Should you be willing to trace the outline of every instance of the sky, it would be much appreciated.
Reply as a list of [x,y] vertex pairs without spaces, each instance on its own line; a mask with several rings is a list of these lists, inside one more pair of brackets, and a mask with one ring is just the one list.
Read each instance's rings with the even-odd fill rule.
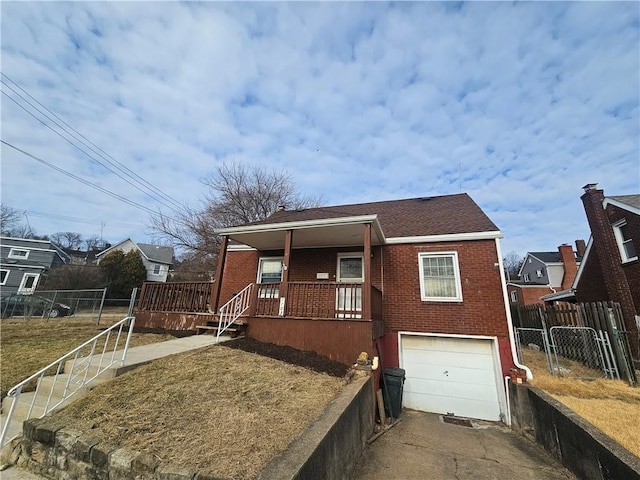
[[325,206],[467,192],[503,232],[502,252],[553,251],[561,244],[590,236],[580,197],[583,184],[598,183],[608,196],[640,193],[640,2],[435,3],[334,3],[0,2],[1,51],[1,203],[25,212],[24,218],[38,235],[68,230],[114,242],[130,236],[141,243],[153,241],[148,210],[170,214],[177,203],[197,208],[206,192],[202,181],[223,162],[240,162],[288,173],[302,194],[321,197]]

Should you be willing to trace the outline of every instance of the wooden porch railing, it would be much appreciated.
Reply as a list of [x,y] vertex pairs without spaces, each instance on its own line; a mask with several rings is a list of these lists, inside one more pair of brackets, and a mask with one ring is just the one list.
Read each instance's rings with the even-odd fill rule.
[[[257,284],[254,315],[259,316],[277,316],[281,313],[286,317],[317,318],[328,319],[355,319],[362,318],[362,283],[314,282],[288,282],[286,304],[284,312],[279,312],[280,306],[280,284]],[[371,301],[372,305],[372,319],[381,319],[382,295],[378,288],[372,287]]]
[[144,283],[137,309],[143,311],[185,312],[194,313],[208,313],[213,282],[177,282],[175,283]]

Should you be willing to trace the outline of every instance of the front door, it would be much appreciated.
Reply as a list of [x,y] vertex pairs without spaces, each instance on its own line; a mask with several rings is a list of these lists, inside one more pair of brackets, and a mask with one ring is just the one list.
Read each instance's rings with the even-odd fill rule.
[[34,292],[37,285],[37,281],[39,277],[39,274],[31,273],[24,273],[18,292],[20,294],[31,294]]
[[353,254],[338,254],[337,269],[336,279],[338,283],[344,285],[338,285],[336,295],[336,318],[362,318],[362,283],[364,279],[364,268],[363,255],[360,253]]

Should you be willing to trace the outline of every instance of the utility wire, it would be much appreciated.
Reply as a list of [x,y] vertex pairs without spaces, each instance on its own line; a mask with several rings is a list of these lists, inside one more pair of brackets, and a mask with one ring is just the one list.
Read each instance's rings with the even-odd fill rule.
[[132,200],[126,198],[80,177],[48,162],[10,143],[0,139],[0,142],[17,151],[51,168],[61,173],[82,183],[110,196],[130,205],[155,215],[157,212],[147,207]]
[[[32,211],[30,210],[26,212],[32,216],[52,220],[56,220],[87,224],[96,225],[101,225],[104,220],[98,220],[64,215],[51,213]],[[112,221],[105,221],[109,226],[127,228],[144,226],[144,223],[131,223]]]
[[90,154],[57,131],[22,105],[4,91],[1,92],[10,100],[46,127],[62,138],[71,145],[101,165],[109,171],[123,180],[152,199],[177,212],[176,208],[173,207],[155,197],[147,192],[143,191],[133,183],[98,160]]
[[[39,112],[42,115],[52,122],[65,133],[102,158],[125,175],[135,181],[139,186],[132,183],[119,174],[115,172],[99,160],[89,154],[56,131],[50,126],[30,112],[7,94],[2,92],[24,110],[71,144],[86,155],[137,189],[142,191],[140,185],[147,190],[143,192],[150,197],[175,211],[178,211],[173,207],[183,208],[182,204],[170,196],[159,190],[150,183],[135,172],[124,165],[67,123],[60,117],[39,101],[13,80],[9,76],[4,73],[0,72],[0,74],[12,83],[12,84],[53,116],[53,118],[39,108],[28,100],[4,80],[0,81],[23,101]],[[168,205],[164,202],[169,201],[172,205]],[[165,201],[160,201],[161,197]],[[70,129],[73,133],[69,132]]]

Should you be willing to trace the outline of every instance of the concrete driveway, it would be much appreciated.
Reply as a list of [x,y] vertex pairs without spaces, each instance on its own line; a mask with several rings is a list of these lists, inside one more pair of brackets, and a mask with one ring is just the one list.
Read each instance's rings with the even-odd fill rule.
[[472,421],[473,427],[454,425],[443,422],[440,415],[404,409],[402,413],[400,422],[370,445],[366,447],[354,471],[353,480],[381,480],[442,479],[471,480],[493,479],[542,480],[572,480],[576,478],[536,444],[502,426],[490,422]]

